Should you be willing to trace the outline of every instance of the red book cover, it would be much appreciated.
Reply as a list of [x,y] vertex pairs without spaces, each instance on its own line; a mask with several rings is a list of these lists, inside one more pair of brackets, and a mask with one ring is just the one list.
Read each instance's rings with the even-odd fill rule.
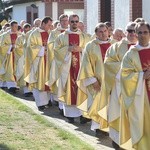
[[[150,49],[144,49],[139,51],[139,55],[142,67],[142,68],[145,73],[146,70],[150,70]],[[150,103],[150,79],[145,80],[146,82],[146,87],[148,95],[149,101]]]
[[112,44],[108,43],[103,43],[105,44],[101,44],[99,45],[101,50],[102,58],[104,62],[105,55],[107,50],[110,46]]

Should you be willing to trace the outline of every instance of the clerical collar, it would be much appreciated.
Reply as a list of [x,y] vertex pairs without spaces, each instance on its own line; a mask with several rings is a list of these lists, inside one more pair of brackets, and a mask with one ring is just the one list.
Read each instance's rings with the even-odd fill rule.
[[104,44],[109,42],[109,38],[107,41],[103,41],[96,37],[96,39],[102,43],[103,44]]
[[38,31],[41,32],[46,32],[46,31],[42,29],[39,27],[38,26]]
[[140,45],[139,44],[138,42],[136,45],[136,48],[140,49],[138,50],[146,49],[150,48],[150,42],[148,46],[144,47]]
[[17,34],[19,32],[15,31],[17,32],[12,32],[10,29],[10,34]]
[[66,30],[66,28],[62,28],[60,25],[58,28],[57,26],[57,30],[61,31],[62,30]]
[[80,34],[81,32],[82,31],[78,30],[75,32],[71,31],[69,27],[66,31],[72,34]]

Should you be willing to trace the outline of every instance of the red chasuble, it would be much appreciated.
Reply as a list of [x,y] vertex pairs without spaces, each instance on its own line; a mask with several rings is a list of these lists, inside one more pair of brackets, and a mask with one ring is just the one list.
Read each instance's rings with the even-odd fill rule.
[[105,44],[99,44],[101,51],[103,61],[104,61],[105,55],[107,50],[110,46],[112,44],[108,43],[103,43]]
[[[144,49],[139,51],[139,55],[142,67],[142,68],[144,72],[149,69],[150,71],[150,49]],[[148,95],[149,103],[150,101],[150,78],[149,80],[145,80],[146,82],[146,87]]]
[[[40,32],[41,34],[42,42],[43,46],[46,46],[47,44],[48,39],[49,35],[48,32]],[[44,54],[44,61],[45,67],[44,65],[45,69],[45,73],[46,71],[46,54]],[[45,91],[50,91],[49,86],[45,85]]]
[[[71,93],[71,105],[76,105],[77,95],[77,86],[76,82],[77,78],[80,65],[80,52],[72,52],[72,58],[70,72],[70,76],[71,90],[70,89]],[[77,44],[75,45],[79,46],[79,35],[77,34],[69,34],[69,44],[70,46],[74,44]]]
[[[17,34],[16,33],[12,33],[11,35],[10,33],[11,43],[13,45],[14,45],[16,41],[17,37]],[[14,62],[15,58],[13,50],[14,48],[11,49],[12,54],[13,66],[13,71],[14,69]],[[16,80],[16,76],[14,74],[15,82]]]

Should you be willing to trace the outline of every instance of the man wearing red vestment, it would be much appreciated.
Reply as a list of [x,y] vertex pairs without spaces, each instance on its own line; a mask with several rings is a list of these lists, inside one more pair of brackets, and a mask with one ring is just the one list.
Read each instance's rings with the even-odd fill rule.
[[144,22],[139,22],[135,27],[138,38],[138,43],[129,50],[125,55],[123,59],[123,61],[121,69],[121,82],[122,86],[121,92],[123,101],[121,104],[121,108],[125,110],[124,111],[122,110],[121,114],[120,135],[120,144],[124,144],[130,140],[131,138],[132,146],[134,149],[143,150],[149,150],[150,146],[150,120],[149,122],[150,116],[150,42],[149,44],[150,36],[150,26],[148,23]]
[[14,52],[15,44],[18,34],[18,23],[16,21],[12,21],[10,24],[11,26],[11,30],[10,30],[3,35],[1,43],[1,49],[2,47],[1,56],[3,57],[3,61],[2,63],[1,70],[3,67],[3,72],[0,73],[4,76],[2,77],[4,82],[6,82],[6,85],[10,92],[14,93],[15,91],[16,93],[16,86],[17,88],[16,82],[16,78],[14,74],[15,67],[14,58]]
[[74,122],[74,117],[78,117],[82,115],[81,114],[80,110],[76,107],[77,95],[77,89],[76,80],[77,78],[80,65],[81,56],[83,48],[84,48],[86,43],[88,42],[85,34],[79,30],[78,29],[79,16],[75,14],[74,14],[69,17],[69,22],[70,28],[66,30],[61,34],[59,35],[54,44],[54,54],[57,70],[58,70],[57,75],[58,76],[55,82],[58,88],[57,95],[59,100],[60,100],[65,103],[63,107],[64,109],[64,114],[68,119],[69,122],[72,123]]
[[49,32],[52,25],[52,19],[49,17],[45,17],[42,21],[41,26],[33,31],[29,37],[29,39],[27,45],[27,50],[28,52],[26,58],[29,63],[29,67],[30,71],[25,77],[25,80],[28,84],[29,82],[29,87],[32,91],[33,89],[33,94],[37,106],[40,111],[43,111],[49,103],[50,96],[48,94],[50,90],[48,86],[45,85],[46,75],[46,67],[47,61],[46,63],[47,51],[47,41],[49,36]]

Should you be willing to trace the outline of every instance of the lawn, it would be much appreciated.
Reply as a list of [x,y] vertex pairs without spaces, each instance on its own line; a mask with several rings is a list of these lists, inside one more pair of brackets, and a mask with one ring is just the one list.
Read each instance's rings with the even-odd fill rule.
[[93,148],[89,145],[70,133],[66,132],[52,124],[44,118],[41,116],[36,114],[29,108],[20,102],[12,96],[8,94],[4,91],[0,90],[0,150],[67,150],[91,150],[95,149]]

